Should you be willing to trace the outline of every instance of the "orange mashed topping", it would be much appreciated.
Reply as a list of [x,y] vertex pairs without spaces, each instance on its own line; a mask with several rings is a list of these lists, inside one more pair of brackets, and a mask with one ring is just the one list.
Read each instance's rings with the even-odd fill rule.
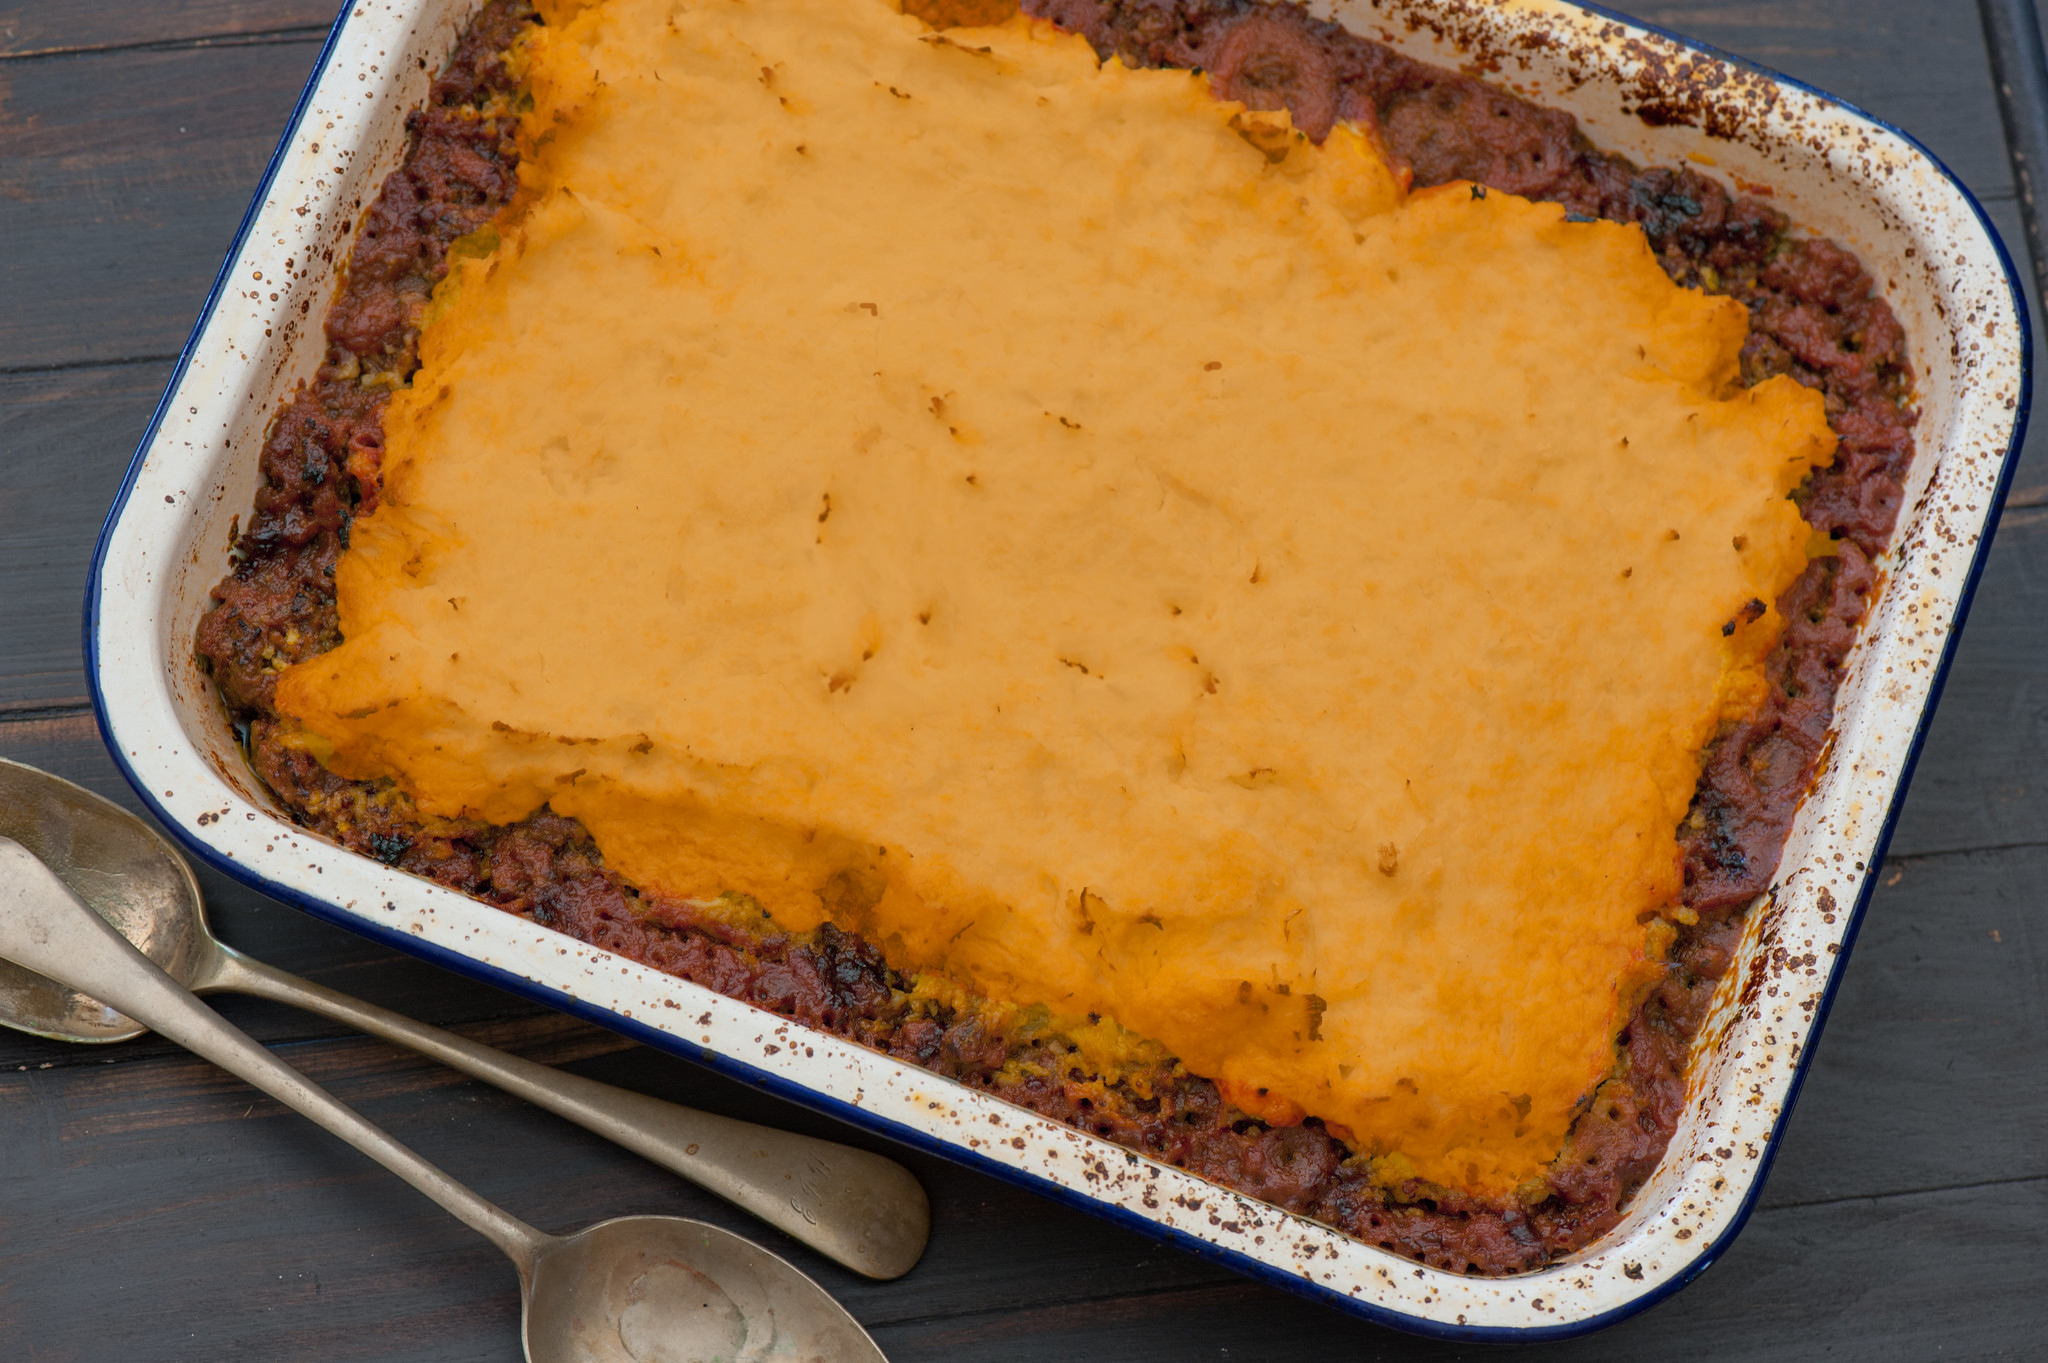
[[1808,530],[1786,493],[1833,451],[1819,396],[1785,379],[1736,387],[1744,309],[1671,284],[1634,226],[1566,222],[1562,209],[1461,186],[1410,195],[1367,137],[1341,126],[1323,146],[1211,96],[1200,75],[1100,65],[1085,41],[1030,21],[937,35],[877,0],[612,0],[555,14],[526,50],[535,94],[520,210],[455,265],[422,338],[423,367],[387,412],[388,486],[337,571],[344,645],[283,675],[279,702],[334,771],[396,777],[427,813],[511,822],[546,804],[587,824],[613,868],[641,886],[688,898],[746,894],[791,931],[837,919],[908,969],[937,969],[994,997],[1115,1020],[1278,1122],[1313,1113],[1435,1182],[1500,1193],[1551,1162],[1659,956],[1679,890],[1675,834],[1716,722],[1755,703],[1776,616],[1747,620],[1803,567]]

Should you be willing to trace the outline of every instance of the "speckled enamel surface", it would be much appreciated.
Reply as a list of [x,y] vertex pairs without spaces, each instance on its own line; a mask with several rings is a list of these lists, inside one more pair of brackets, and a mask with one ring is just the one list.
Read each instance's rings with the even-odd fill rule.
[[1880,280],[1906,332],[1919,379],[1919,451],[1878,597],[1839,696],[1831,749],[1695,1051],[1688,1108],[1666,1156],[1620,1228],[1568,1261],[1522,1277],[1480,1280],[1429,1269],[918,1069],[583,944],[333,846],[285,821],[248,770],[190,643],[255,485],[262,432],[281,395],[314,371],[323,347],[318,324],[363,208],[403,153],[403,120],[471,10],[439,0],[361,0],[340,24],[107,526],[94,570],[86,634],[98,710],[114,754],[161,820],[210,863],[300,906],[901,1136],[940,1149],[1386,1322],[1422,1332],[1472,1337],[1574,1333],[1640,1308],[1703,1268],[1747,1215],[1814,1040],[1938,684],[2025,417],[2027,349],[2009,262],[1966,192],[1910,140],[1801,87],[1557,0],[1359,0],[1317,9],[1423,58],[1481,68],[1519,93],[1572,111],[1600,144],[1646,162],[1693,161],[1723,178],[1768,187],[1795,222],[1851,246]]

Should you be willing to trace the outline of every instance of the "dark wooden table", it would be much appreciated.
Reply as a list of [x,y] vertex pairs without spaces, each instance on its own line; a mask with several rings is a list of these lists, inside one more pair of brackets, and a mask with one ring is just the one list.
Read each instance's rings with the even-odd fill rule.
[[[1839,1002],[1760,1210],[1720,1265],[1666,1306],[1551,1355],[1878,1359],[2048,1356],[2048,847],[2048,464],[2033,441]],[[97,739],[79,659],[80,603],[94,534],[316,52],[333,0],[0,0],[0,754],[46,767],[135,805]],[[351,1151],[242,1085],[150,1038],[107,1050],[76,1048],[0,1033],[0,1360],[515,1360],[519,1355],[515,1282],[496,1251]],[[860,1282],[631,1156],[483,1087],[286,1009],[229,1000],[221,1010],[434,1161],[544,1229],[643,1210],[702,1216],[758,1236],[818,1274],[898,1360],[1445,1358],[1487,1351],[1431,1344],[1372,1328],[935,1159],[905,1154],[933,1194],[935,1234],[923,1265],[892,1285]],[[1975,8],[1969,0],[1639,0],[1639,13],[1833,90],[1920,136],[1980,195],[2015,252],[2023,241]],[[621,1039],[385,951],[205,874],[214,919],[229,942],[318,980],[577,1072],[722,1112],[874,1145],[871,1139]]]

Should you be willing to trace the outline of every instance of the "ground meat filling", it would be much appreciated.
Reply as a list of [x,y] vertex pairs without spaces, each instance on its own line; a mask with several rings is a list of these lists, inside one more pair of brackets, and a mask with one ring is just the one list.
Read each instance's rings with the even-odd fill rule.
[[409,150],[403,167],[386,178],[357,236],[340,292],[324,320],[329,352],[313,383],[302,386],[272,424],[260,460],[261,480],[250,525],[236,545],[236,570],[213,590],[217,605],[201,621],[197,642],[231,711],[242,716],[271,715],[276,673],[339,642],[332,576],[352,515],[374,509],[381,483],[382,413],[389,394],[417,368],[418,320],[445,267],[449,244],[488,222],[516,190],[517,151],[512,103],[522,93],[503,56],[532,16],[521,4],[493,0],[468,27],[421,108],[408,115]]
[[[1825,743],[1836,687],[1897,514],[1914,443],[1903,332],[1856,257],[1829,242],[1790,238],[1782,215],[1691,170],[1641,169],[1590,146],[1568,114],[1539,108],[1471,77],[1414,61],[1292,7],[1241,0],[1029,0],[1027,6],[1133,65],[1202,68],[1221,95],[1260,109],[1285,109],[1317,140],[1342,118],[1375,127],[1423,186],[1462,179],[1565,206],[1575,214],[1639,223],[1674,280],[1742,300],[1752,315],[1742,374],[1749,384],[1782,372],[1823,393],[1840,452],[1797,495],[1808,522],[1837,541],[1779,600],[1790,626],[1767,666],[1767,699],[1710,745],[1690,814],[1680,828],[1685,908],[1667,973],[1626,1027],[1615,1072],[1593,1093],[1547,1179],[1496,1205],[1415,1181],[1388,1186],[1316,1120],[1275,1128],[1228,1105],[1211,1082],[1164,1063],[1154,1075],[1110,1081],[1087,1071],[1071,1042],[1006,1026],[1003,1011],[934,1003],[860,938],[827,926],[806,937],[737,927],[688,903],[641,893],[612,873],[583,827],[544,810],[510,827],[422,817],[392,783],[343,781],[290,741],[273,708],[276,674],[339,643],[332,574],[353,516],[375,508],[380,486],[383,405],[417,366],[418,321],[455,241],[485,225],[516,192],[515,106],[522,93],[504,54],[534,16],[523,0],[492,0],[474,20],[409,126],[409,153],[368,212],[326,326],[327,362],[278,414],[264,447],[255,510],[195,641],[230,711],[245,728],[254,769],[300,822],[351,849],[727,995],[866,1044],[1434,1267],[1491,1274],[1531,1270],[1604,1234],[1662,1156],[1684,1103],[1684,1058],[1742,933],[1742,910],[1769,886],[1792,817]],[[1007,0],[912,0],[933,21],[992,22],[1008,11]]]

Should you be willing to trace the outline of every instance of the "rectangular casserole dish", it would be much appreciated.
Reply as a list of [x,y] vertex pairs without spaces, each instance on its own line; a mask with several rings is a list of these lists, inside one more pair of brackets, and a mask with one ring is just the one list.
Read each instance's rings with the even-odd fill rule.
[[1974,202],[1941,166],[1903,135],[1797,84],[1613,18],[1550,0],[1397,0],[1318,7],[1360,33],[1440,64],[1481,66],[1518,93],[1574,114],[1597,144],[1645,163],[1708,162],[1721,177],[1768,186],[1795,223],[1848,245],[1879,279],[1907,334],[1920,388],[1919,450],[1883,579],[1839,694],[1832,746],[1694,1053],[1686,1112],[1665,1159],[1618,1229],[1567,1261],[1511,1279],[1470,1278],[1426,1268],[884,1056],[582,944],[339,848],[290,824],[250,773],[190,642],[254,484],[264,429],[279,400],[316,368],[325,345],[318,324],[363,208],[404,152],[404,122],[471,11],[461,0],[365,0],[343,11],[127,478],[99,545],[87,603],[86,645],[98,713],[117,761],[166,825],[209,863],[307,911],[886,1133],[986,1169],[1392,1326],[1460,1338],[1528,1338],[1584,1332],[1651,1304],[1699,1273],[1732,1237],[1756,1197],[1850,942],[1987,546],[2026,415],[2028,342],[2009,260]]

